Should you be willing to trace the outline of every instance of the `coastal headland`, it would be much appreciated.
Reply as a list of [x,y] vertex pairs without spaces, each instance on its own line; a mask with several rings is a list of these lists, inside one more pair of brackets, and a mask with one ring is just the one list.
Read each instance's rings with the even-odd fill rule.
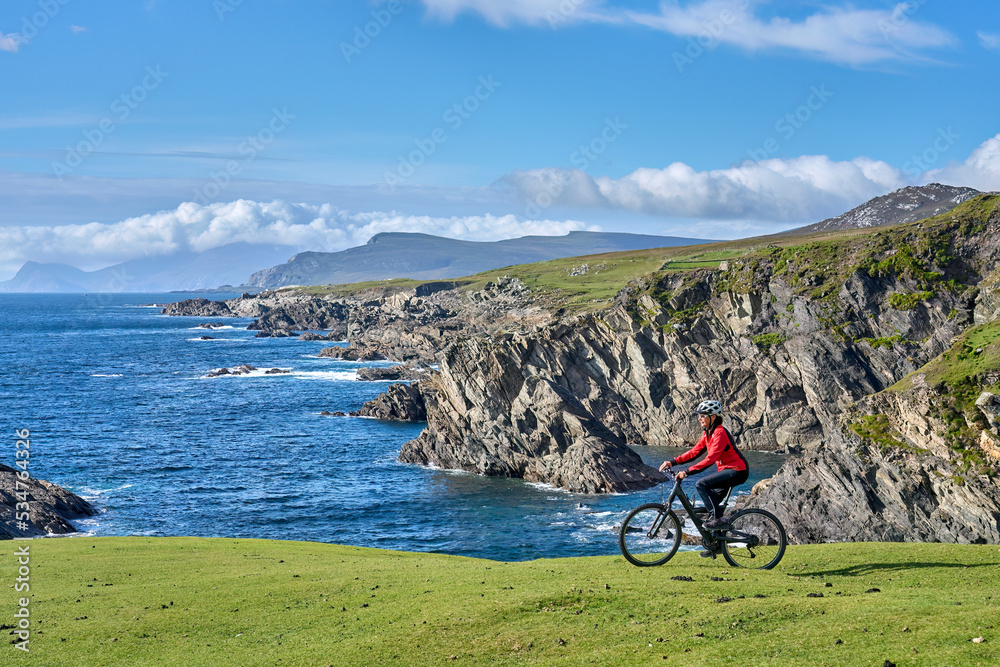
[[609,254],[524,265],[452,281],[404,281],[282,289],[222,302],[195,300],[167,306],[167,314],[255,317],[251,328],[269,336],[320,330],[349,343],[331,348],[329,356],[434,364],[438,368],[418,383],[428,422],[423,434],[403,447],[400,460],[550,483],[574,492],[617,492],[647,487],[661,480],[627,445],[682,444],[696,436],[689,411],[704,395],[719,397],[742,430],[741,447],[790,454],[777,476],[756,486],[748,501],[778,514],[794,542],[884,540],[1000,543],[1000,495],[994,477],[1000,464],[996,415],[1000,350],[995,321],[1000,313],[1000,196],[980,195],[939,216],[903,225]]

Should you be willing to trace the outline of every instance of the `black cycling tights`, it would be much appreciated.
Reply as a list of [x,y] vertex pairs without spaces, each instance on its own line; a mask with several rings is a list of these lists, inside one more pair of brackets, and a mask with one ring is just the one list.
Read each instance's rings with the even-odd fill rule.
[[696,482],[695,487],[707,508],[711,508],[715,518],[719,518],[721,514],[719,505],[730,487],[734,487],[744,483],[748,480],[749,470],[737,470],[727,469],[704,476]]

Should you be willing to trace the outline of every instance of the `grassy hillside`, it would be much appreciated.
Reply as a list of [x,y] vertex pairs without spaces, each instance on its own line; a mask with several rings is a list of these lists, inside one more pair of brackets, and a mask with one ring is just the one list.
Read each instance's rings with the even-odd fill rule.
[[[651,283],[664,274],[719,267],[724,260],[730,267],[723,273],[721,286],[738,291],[746,288],[759,262],[772,262],[777,273],[786,275],[799,293],[821,298],[835,292],[852,271],[862,269],[874,275],[907,275],[933,297],[933,289],[955,287],[955,277],[946,270],[953,258],[949,254],[951,240],[983,230],[986,221],[1000,209],[1000,195],[982,195],[966,202],[947,213],[915,223],[888,227],[852,229],[791,236],[779,235],[697,245],[607,253],[510,266],[473,275],[456,281],[465,289],[476,290],[506,274],[519,279],[550,304],[576,311],[598,309],[607,304],[623,287],[640,278],[651,276]],[[307,289],[311,294],[344,296],[377,286],[411,288],[428,281],[399,280],[312,287]]]
[[[0,665],[355,665],[492,664],[882,665],[887,659],[898,665],[994,665],[1000,663],[1000,552],[996,545],[844,544],[791,547],[775,572],[748,572],[682,552],[664,567],[640,569],[615,556],[506,563],[430,554],[399,553],[313,543],[223,539],[133,537],[36,540],[29,542],[32,633],[29,656],[6,646]],[[7,583],[0,601],[8,628],[15,610],[16,549],[25,542],[0,542],[0,576]]]

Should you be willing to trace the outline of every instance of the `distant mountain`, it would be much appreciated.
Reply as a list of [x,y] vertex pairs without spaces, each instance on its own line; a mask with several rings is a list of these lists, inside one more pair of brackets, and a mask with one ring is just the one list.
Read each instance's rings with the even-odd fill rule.
[[95,271],[84,271],[66,264],[26,262],[11,280],[0,282],[0,292],[158,292],[209,289],[224,285],[240,285],[252,271],[285,260],[295,249],[285,246],[267,246],[238,243],[212,249],[201,253],[186,252],[165,256],[154,256],[137,258]]
[[854,228],[864,228],[913,222],[946,212],[981,193],[973,188],[949,186],[937,183],[932,183],[924,186],[909,186],[870,200],[859,206],[841,215],[807,226],[791,230],[785,234],[800,234]]
[[572,232],[564,236],[530,236],[494,242],[463,241],[417,233],[381,233],[374,236],[365,245],[334,253],[308,252],[299,253],[285,263],[253,274],[247,284],[257,288],[275,288],[288,285],[336,284],[393,278],[432,279],[456,278],[506,266],[560,258],[617,251],[699,244],[711,241],[699,239],[619,233]]

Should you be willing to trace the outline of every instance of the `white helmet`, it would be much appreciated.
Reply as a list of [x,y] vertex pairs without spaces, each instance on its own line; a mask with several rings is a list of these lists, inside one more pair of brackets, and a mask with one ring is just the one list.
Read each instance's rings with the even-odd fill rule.
[[694,412],[694,414],[701,415],[721,415],[722,411],[722,406],[720,402],[715,400],[703,400],[697,407]]

